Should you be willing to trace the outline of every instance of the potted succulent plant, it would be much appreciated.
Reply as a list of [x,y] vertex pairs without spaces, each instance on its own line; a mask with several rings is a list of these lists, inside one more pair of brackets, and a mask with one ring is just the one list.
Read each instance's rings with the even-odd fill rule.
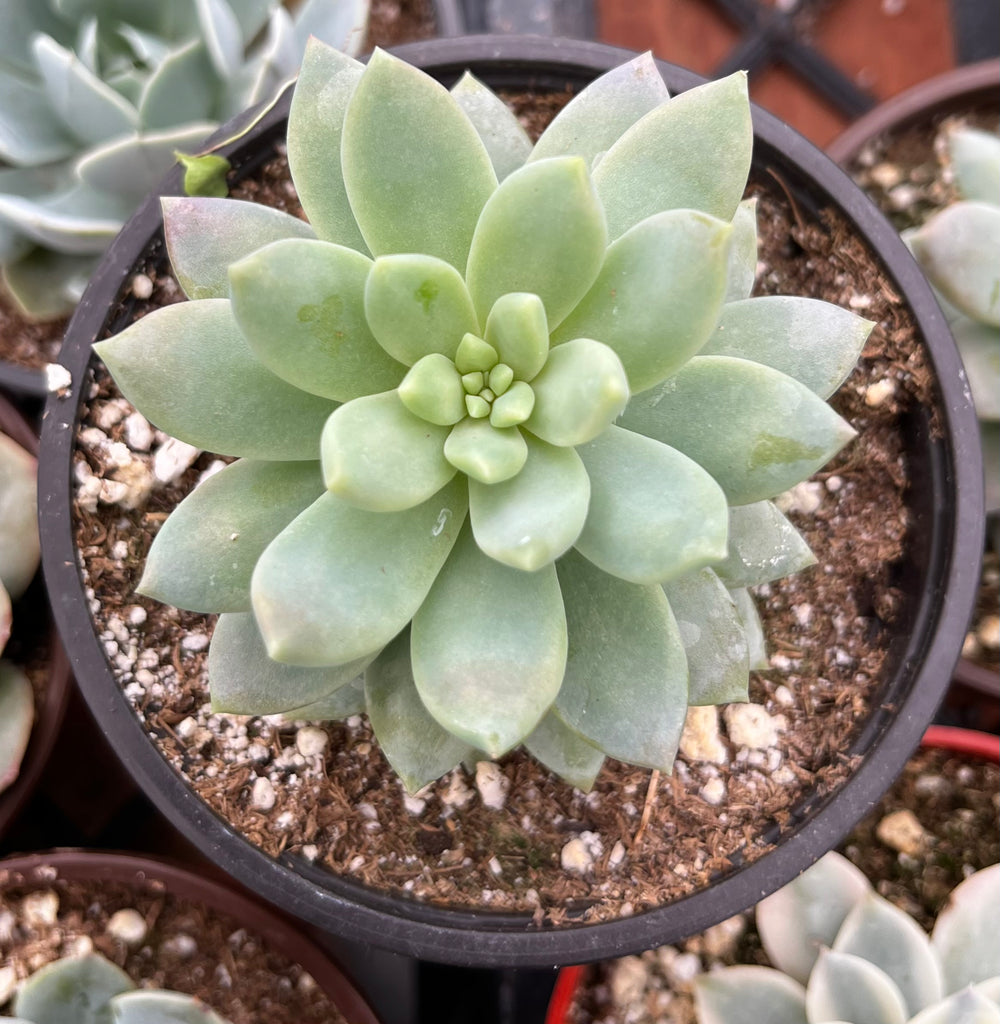
[[[402,52],[450,83],[470,66],[499,86],[595,81],[531,147],[518,123],[482,82],[465,76],[450,93],[405,62],[379,51],[366,68],[318,43],[311,47],[288,112],[288,162],[309,222],[241,201],[164,198],[166,246],[187,299],[133,321],[132,274],[156,275],[160,202],[151,199],[113,247],[69,333],[64,362],[73,383],[48,409],[42,504],[45,568],[84,689],[96,710],[127,700],[107,663],[149,633],[160,613],[148,602],[117,614],[98,645],[80,594],[68,485],[81,397],[106,426],[85,435],[95,446],[73,471],[81,492],[125,510],[154,484],[124,451],[115,469],[94,468],[97,450],[142,427],[103,373],[88,377],[93,341],[130,401],[166,432],[239,461],[197,464],[211,474],[175,514],[152,505],[134,524],[166,521],[145,567],[142,591],[218,617],[207,658],[215,717],[169,712],[168,726],[212,747],[212,723],[249,747],[270,723],[230,716],[286,714],[293,720],[344,718],[365,710],[402,786],[378,768],[359,789],[357,838],[379,830],[376,774],[411,815],[440,799],[450,820],[471,796],[455,764],[477,761],[478,814],[503,807],[511,780],[493,760],[518,744],[580,789],[590,788],[606,756],[639,765],[648,793],[634,855],[692,706],[746,700],[749,666],[762,664],[760,625],[745,589],[806,565],[813,556],[769,498],[797,483],[852,437],[852,430],[822,402],[849,371],[871,327],[851,312],[813,300],[750,298],[758,260],[753,201],[743,197],[752,151],[812,210],[835,203],[879,253],[903,253],[901,242],[830,163],[748,104],[742,75],[707,86],[681,70],[588,44],[476,39],[432,44]],[[531,914],[503,915],[391,898],[350,878],[367,862],[349,855],[339,876],[310,863],[323,851],[310,840],[279,861],[237,837],[165,763],[130,713],[114,743],[166,813],[203,844],[227,837],[226,868],[318,925],[436,960],[520,964],[579,959],[718,920],[825,850],[903,762],[938,699],[935,663],[949,668],[968,595],[956,578],[944,608],[932,598],[925,535],[911,564],[928,593],[905,611],[907,639],[890,643],[878,703],[906,706],[889,718],[876,710],[846,753],[856,771],[838,787],[845,801],[809,798],[790,811],[793,827],[769,854],[747,848],[704,890],[635,915],[568,928],[531,928]],[[947,443],[918,429],[912,472],[925,481],[919,515],[940,513],[944,547],[975,558],[965,527],[978,510],[975,473],[956,497],[950,476],[969,411],[939,366]],[[248,754],[233,760],[240,803],[289,828],[281,794]],[[283,754],[315,793],[309,758],[342,760],[325,731],[304,724]],[[206,621],[171,616],[194,638],[180,639],[158,695],[205,661]],[[922,280],[905,261],[891,272],[928,339],[940,323]],[[436,871],[466,870],[452,825],[395,829],[436,845]],[[224,150],[247,175],[284,135],[286,107],[258,125],[264,155]],[[332,836],[348,852],[340,810],[319,794],[312,836]],[[587,875],[587,830],[554,853],[567,877]],[[340,735],[364,757],[373,748],[352,716]],[[509,802],[526,808],[539,799],[540,776]],[[796,349],[804,334],[823,338],[823,357]],[[956,358],[946,345],[930,357],[947,368]],[[128,687],[154,660],[132,661]],[[378,863],[403,866],[411,854],[393,852]]]

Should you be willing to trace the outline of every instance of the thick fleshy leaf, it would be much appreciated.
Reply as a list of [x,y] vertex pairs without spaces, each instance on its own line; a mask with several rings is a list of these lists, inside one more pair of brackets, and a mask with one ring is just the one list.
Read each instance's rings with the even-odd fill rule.
[[[760,364],[726,356],[695,356],[672,378],[653,389],[633,397],[620,422],[623,426],[674,446],[700,464],[719,482],[732,505],[744,504],[775,496],[811,475],[856,435],[853,429],[812,392],[793,378]],[[712,409],[712,417],[704,416],[705,409]]]
[[233,314],[257,359],[270,371],[303,391],[344,402],[396,387],[406,370],[376,343],[364,316],[364,286],[371,264],[369,259],[349,248],[318,240],[292,238],[274,242],[228,267]]
[[533,161],[552,157],[572,155],[583,157],[591,167],[595,158],[610,148],[636,121],[668,99],[669,94],[651,54],[646,52],[600,76],[575,97],[557,115],[539,138],[529,159]]
[[[249,62],[242,66],[240,77],[246,76],[250,84],[244,89],[232,90],[238,94],[243,93],[247,106],[266,101],[277,94],[285,83],[294,78],[304,49],[304,43],[299,45],[292,19],[286,8],[280,6],[275,8],[268,22],[266,37]],[[343,9],[346,5],[334,5]],[[229,102],[237,100],[234,95]]]
[[90,254],[103,252],[120,229],[129,212],[128,205],[122,206],[115,196],[102,194],[81,183],[62,193],[37,199],[10,194],[0,194],[0,222],[6,222],[38,244],[65,254]]
[[553,709],[563,722],[608,755],[633,764],[671,771],[687,710],[687,663],[679,630],[663,590],[658,586],[638,586],[608,575],[571,551],[557,565],[565,605],[569,639],[566,675]]
[[975,989],[965,989],[915,1015],[907,1024],[1000,1024],[1000,1008],[985,995]]
[[944,973],[944,988],[946,993],[952,993],[965,986],[983,981],[997,974],[996,909],[1000,902],[1000,866],[994,865],[977,872],[958,885],[952,892],[948,903],[938,916],[933,931],[931,941],[941,961]]
[[702,355],[734,356],[767,365],[800,381],[821,398],[827,398],[835,392],[854,367],[874,324],[841,307],[822,301],[800,296],[768,296],[727,303],[723,308],[714,333],[701,351]]
[[126,993],[114,997],[109,1004],[113,1017],[113,1024],[227,1024],[226,1020],[218,1015],[199,999],[179,992],[150,989]]
[[29,585],[38,567],[40,548],[37,520],[37,459],[9,437],[0,432],[0,581],[11,598],[16,600]]
[[559,691],[566,662],[567,641],[565,613],[554,565],[530,574],[505,566],[481,553],[469,529],[465,530],[413,621],[411,643],[413,674],[421,700],[437,721],[453,735],[496,758],[519,743],[534,730]]
[[488,154],[474,127],[450,93],[425,73],[376,47],[349,103],[344,123],[341,157],[344,180],[352,209],[367,244],[374,254],[417,252],[439,257],[464,273],[474,229],[482,207],[497,185]]
[[699,351],[712,334],[723,300],[726,286],[731,225],[694,210],[671,210],[638,223],[610,246],[598,276],[590,290],[553,335],[553,344],[580,337],[597,338],[614,349],[623,363],[632,393],[647,389],[663,380]]
[[364,252],[368,252],[348,200],[339,158],[347,104],[362,74],[363,66],[352,58],[313,37],[308,42],[289,111],[287,141],[289,168],[299,199],[318,237]]
[[528,449],[527,460],[519,473],[505,482],[487,485],[474,479],[469,482],[470,520],[477,544],[489,556],[512,567],[532,572],[553,561],[569,549],[576,540],[586,520],[590,494],[590,482],[582,461],[574,449],[554,447],[530,437],[526,439]]
[[807,985],[806,1000],[807,1014],[810,1021],[820,1022],[838,1020],[849,1021],[853,1024],[906,1024],[908,1016],[904,999],[897,986],[881,969],[860,957],[822,949]]
[[94,255],[68,255],[36,248],[23,258],[3,268],[3,284],[19,305],[34,319],[45,320],[70,314],[81,298],[88,282],[99,262],[99,257]]
[[583,444],[593,439],[608,427],[624,410],[629,399],[628,380],[620,359],[614,350],[600,342],[587,338],[576,338],[552,349],[544,367],[531,383],[535,398],[534,408],[526,423],[526,428],[550,444],[565,446]]
[[703,569],[664,584],[664,589],[676,620],[684,646],[688,665],[688,705],[704,705],[748,701],[749,669],[748,646],[742,619],[735,603],[712,569]]
[[550,331],[562,321],[592,286],[603,261],[607,240],[605,218],[584,161],[578,157],[561,157],[526,165],[509,176],[489,198],[476,225],[469,255],[467,281],[477,314],[483,323],[497,299],[508,292],[528,292],[537,294],[544,304]]
[[742,621],[747,643],[749,665],[750,671],[760,671],[768,669],[770,665],[767,653],[767,646],[762,623],[753,598],[747,589],[743,588],[730,589],[730,594],[736,605]]
[[314,231],[307,223],[282,211],[254,203],[228,198],[186,197],[163,196],[161,200],[164,222],[164,232],[171,265],[179,283],[189,299],[229,298],[229,266],[272,242],[292,238],[312,239]]
[[475,128],[489,155],[496,176],[499,182],[525,163],[532,151],[531,140],[511,110],[492,90],[467,71],[450,91]]
[[792,881],[765,898],[756,906],[756,926],[769,959],[779,970],[805,984],[815,964],[820,948],[831,946],[849,911],[871,892],[871,886],[864,874],[841,854],[829,853]]
[[805,990],[796,982],[779,971],[761,966],[737,966],[698,974],[693,983],[699,1024],[778,1024],[808,1024],[805,1008]]
[[954,128],[946,134],[946,143],[956,187],[965,200],[975,200],[997,205],[1000,194],[1000,139],[996,134],[962,125]]
[[91,953],[83,956],[70,956],[50,962],[33,973],[19,988],[13,1002],[14,1015],[45,1024],[108,1024],[107,1001],[115,995],[134,989],[135,985],[125,972],[99,954]]
[[377,513],[355,508],[330,493],[324,495],[280,534],[259,559],[251,584],[253,607],[271,657],[295,665],[341,664],[380,649],[405,627],[424,600],[453,545],[467,513],[467,492],[463,481],[456,480],[421,505],[398,513]]
[[139,104],[139,122],[143,129],[152,131],[173,128],[186,122],[216,120],[215,102],[220,83],[202,39],[195,39],[186,45],[170,52],[158,65],[146,81]]
[[729,510],[723,493],[714,480],[698,465],[678,451],[639,434],[613,426],[591,442],[578,448],[591,481],[591,500],[586,523],[576,543],[577,550],[604,571],[634,583],[659,583],[694,571],[725,557]]
[[290,712],[324,699],[356,679],[369,666],[377,651],[337,666],[303,667],[280,663],[269,658],[253,613],[225,613],[218,618],[209,651],[208,676],[212,707],[214,712],[247,715],[265,715]]
[[363,675],[355,679],[315,702],[283,712],[282,717],[287,721],[340,721],[365,712],[366,706]]
[[815,556],[802,536],[774,504],[767,500],[730,508],[728,553],[725,559],[713,565],[713,569],[729,587],[755,586],[796,573],[816,562]]
[[304,48],[310,36],[314,36],[343,52],[353,54],[363,49],[365,34],[367,30],[370,5],[366,0],[343,0],[332,5],[326,0],[306,0],[295,8],[295,32],[299,53]]
[[[124,395],[160,429],[195,446],[222,454],[277,460],[316,460],[322,427],[336,404],[293,388],[265,369],[254,357],[225,300],[211,299],[170,305],[153,312],[112,338],[94,345],[94,350],[107,364]],[[238,401],[219,403],[219,394],[238,396]]]
[[550,711],[544,716],[539,724],[524,741],[525,747],[534,757],[564,780],[583,792],[591,790],[604,761],[604,753],[587,741],[579,734],[567,726],[554,712]]
[[444,456],[451,465],[471,478],[484,484],[498,484],[510,479],[520,472],[527,459],[528,451],[525,440],[518,427],[497,428],[491,425],[488,419],[467,417],[453,427],[444,444]]
[[323,493],[324,486],[318,462],[262,462],[242,459],[205,480],[176,507],[159,531],[149,551],[138,591],[163,603],[200,612],[241,612],[250,610],[250,579],[257,559],[274,537]]
[[525,292],[510,292],[499,297],[491,309],[486,322],[485,339],[496,351],[500,360],[513,369],[515,378],[524,382],[531,382],[544,365],[549,353],[549,333],[544,303],[537,295]]
[[594,170],[594,183],[607,215],[610,238],[616,238],[643,219],[666,209],[685,208],[698,209],[726,221],[731,221],[742,198],[750,165],[753,138],[745,72],[738,72],[723,79],[698,86],[659,105],[630,128],[604,156]]
[[79,146],[63,123],[56,117],[47,97],[35,81],[27,81],[13,74],[6,74],[0,71],[0,86],[4,99],[3,109],[0,113],[0,159],[15,166],[39,166],[71,156]]
[[199,22],[200,34],[210,55],[214,67],[219,77],[224,79],[232,77],[239,69],[242,63],[243,51],[242,29],[232,9],[225,0],[194,0]]
[[952,333],[960,352],[974,401],[977,415],[980,420],[1000,420],[1000,332],[995,328],[980,324],[966,317],[962,317],[951,324]]
[[433,424],[417,417],[406,408],[396,391],[358,398],[342,406],[331,415],[324,428],[321,440],[323,476],[328,489],[352,505],[375,512],[396,512],[417,506],[439,491],[455,474],[455,467],[444,458],[443,449],[451,428]]
[[429,353],[414,364],[399,385],[397,392],[404,406],[414,415],[432,424],[446,426],[455,424],[466,415],[466,393],[462,378],[451,359],[440,353]]
[[460,274],[448,263],[435,257],[417,254],[397,254],[378,258],[371,267],[364,289],[364,308],[371,330],[383,349],[395,359],[410,366],[429,353],[440,353],[453,359],[464,334],[479,332],[479,326],[468,291]]
[[34,691],[32,685],[21,669],[9,662],[0,661],[0,794],[17,778],[22,759],[28,744],[34,717]]
[[470,746],[447,731],[430,715],[420,698],[413,677],[410,656],[410,633],[404,630],[379,656],[365,672],[365,692],[367,713],[377,740],[388,761],[409,792],[413,793],[443,775],[475,752]]
[[729,257],[728,278],[725,302],[733,302],[749,298],[756,280],[758,249],[757,222],[757,199],[753,198],[740,202],[732,222],[733,230]]

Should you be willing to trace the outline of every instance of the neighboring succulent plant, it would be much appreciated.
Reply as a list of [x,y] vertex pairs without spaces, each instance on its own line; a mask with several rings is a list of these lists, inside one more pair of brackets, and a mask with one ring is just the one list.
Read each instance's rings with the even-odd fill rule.
[[[367,21],[368,0],[304,0],[294,21],[278,0],[172,0],[168,3],[137,3],[132,0],[5,0],[0,7],[0,265],[8,288],[31,316],[45,318],[65,314],[75,305],[99,257],[133,210],[173,165],[176,151],[191,152],[222,121],[272,96],[296,71],[310,33],[354,53],[360,48]],[[265,30],[263,43],[253,45]]]
[[1000,864],[978,871],[957,886],[937,919],[930,937],[904,912],[877,894],[857,867],[838,854],[831,852],[791,883],[762,901],[756,908],[757,929],[769,959],[776,967],[740,966],[711,971],[695,980],[699,1024],[916,1024],[1000,1024],[1000,952],[997,945],[996,910],[1000,903]]
[[[4,651],[12,626],[12,602],[23,593],[37,570],[39,555],[36,504],[36,460],[8,437],[0,432],[0,653]],[[31,684],[21,669],[8,661],[0,661],[0,792],[7,788],[17,776],[34,718],[34,696]]]
[[13,1002],[14,1024],[226,1024],[225,1020],[216,1014],[196,997],[166,990],[138,989],[127,973],[99,954],[89,954],[56,960],[38,969],[19,987]]
[[796,571],[814,560],[805,542],[768,499],[810,475],[855,434],[823,401],[850,372],[872,325],[820,300],[785,297],[749,299],[757,263],[755,204],[743,201],[753,136],[742,73],[670,98],[649,54],[594,81],[560,113],[533,148],[513,115],[487,88],[467,74],[450,93],[422,72],[377,49],[366,66],[312,41],[292,100],[287,155],[309,224],[274,210],[234,200],[164,198],[165,233],[173,268],[190,301],[162,308],[96,347],[126,396],[159,427],[197,446],[242,458],[203,483],[169,516],[151,549],[139,590],[159,601],[219,614],[207,665],[214,708],[232,713],[336,719],[365,709],[387,758],[411,791],[482,750],[494,758],[520,744],[576,786],[590,788],[605,755],[669,771],[689,705],[747,700],[749,669],[763,656],[760,624],[746,588]]

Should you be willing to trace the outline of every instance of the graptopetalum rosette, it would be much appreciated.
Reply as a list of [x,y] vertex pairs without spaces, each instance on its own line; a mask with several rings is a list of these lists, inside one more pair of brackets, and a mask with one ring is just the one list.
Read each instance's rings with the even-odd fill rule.
[[804,297],[749,298],[757,261],[754,203],[742,201],[753,149],[750,110],[743,73],[670,97],[651,57],[643,55],[599,78],[565,107],[533,147],[507,106],[469,74],[449,92],[419,70],[378,49],[365,66],[315,41],[308,48],[288,117],[288,159],[308,223],[268,208],[229,199],[164,198],[166,240],[176,276],[191,301],[159,309],[97,347],[125,395],[160,428],[195,445],[240,459],[199,486],[170,516],[152,546],[139,590],[183,609],[220,613],[207,663],[213,707],[218,711],[324,719],[366,711],[389,762],[412,791],[480,751],[496,757],[520,744],[576,786],[590,787],[605,755],[669,771],[689,705],[747,700],[749,669],[761,660],[764,637],[747,588],[796,571],[814,560],[805,542],[769,499],[811,475],[855,433],[824,401],[852,369],[872,325],[845,310]]

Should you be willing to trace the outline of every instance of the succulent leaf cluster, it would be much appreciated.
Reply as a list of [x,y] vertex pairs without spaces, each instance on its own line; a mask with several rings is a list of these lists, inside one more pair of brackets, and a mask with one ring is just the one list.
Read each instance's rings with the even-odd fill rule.
[[831,852],[791,883],[758,904],[755,923],[772,967],[738,966],[712,971],[696,979],[695,988],[699,1024],[919,1024],[995,1024],[1000,1021],[1000,968],[996,932],[996,909],[1000,902],[1000,864],[978,871],[954,888],[929,937],[910,916],[876,893],[864,875],[848,860]]
[[240,458],[196,488],[163,524],[147,560],[139,590],[170,605],[219,614],[207,663],[212,702],[217,711],[324,719],[366,711],[382,749],[412,791],[470,757],[500,755],[520,744],[576,786],[590,788],[605,756],[670,770],[689,705],[746,700],[749,672],[763,657],[761,626],[748,589],[815,561],[803,539],[769,499],[807,477],[854,435],[824,401],[849,373],[872,326],[846,310],[803,297],[750,298],[757,260],[755,204],[742,200],[753,148],[750,109],[742,73],[670,98],[650,55],[641,56],[597,79],[560,113],[534,146],[500,98],[467,73],[451,91],[397,58],[377,49],[366,66],[312,41],[291,102],[288,161],[308,222],[235,199],[165,198],[166,246],[188,301],[155,311],[97,348],[127,398],[165,431],[206,449]]
[[134,209],[174,164],[176,152],[192,153],[216,126],[251,106],[271,98],[297,71],[307,38],[313,34],[352,53],[360,48],[367,22],[368,0],[304,0],[293,20],[279,0],[173,0],[169,3],[142,3],[131,0],[5,0],[0,7],[0,263],[6,285],[28,314],[43,319],[71,311],[105,248]]
[[19,987],[13,1002],[13,1024],[151,1024],[228,1024],[225,1020],[215,1013],[196,997],[167,990],[138,989],[127,974],[100,954],[91,953],[53,961],[37,970]]

